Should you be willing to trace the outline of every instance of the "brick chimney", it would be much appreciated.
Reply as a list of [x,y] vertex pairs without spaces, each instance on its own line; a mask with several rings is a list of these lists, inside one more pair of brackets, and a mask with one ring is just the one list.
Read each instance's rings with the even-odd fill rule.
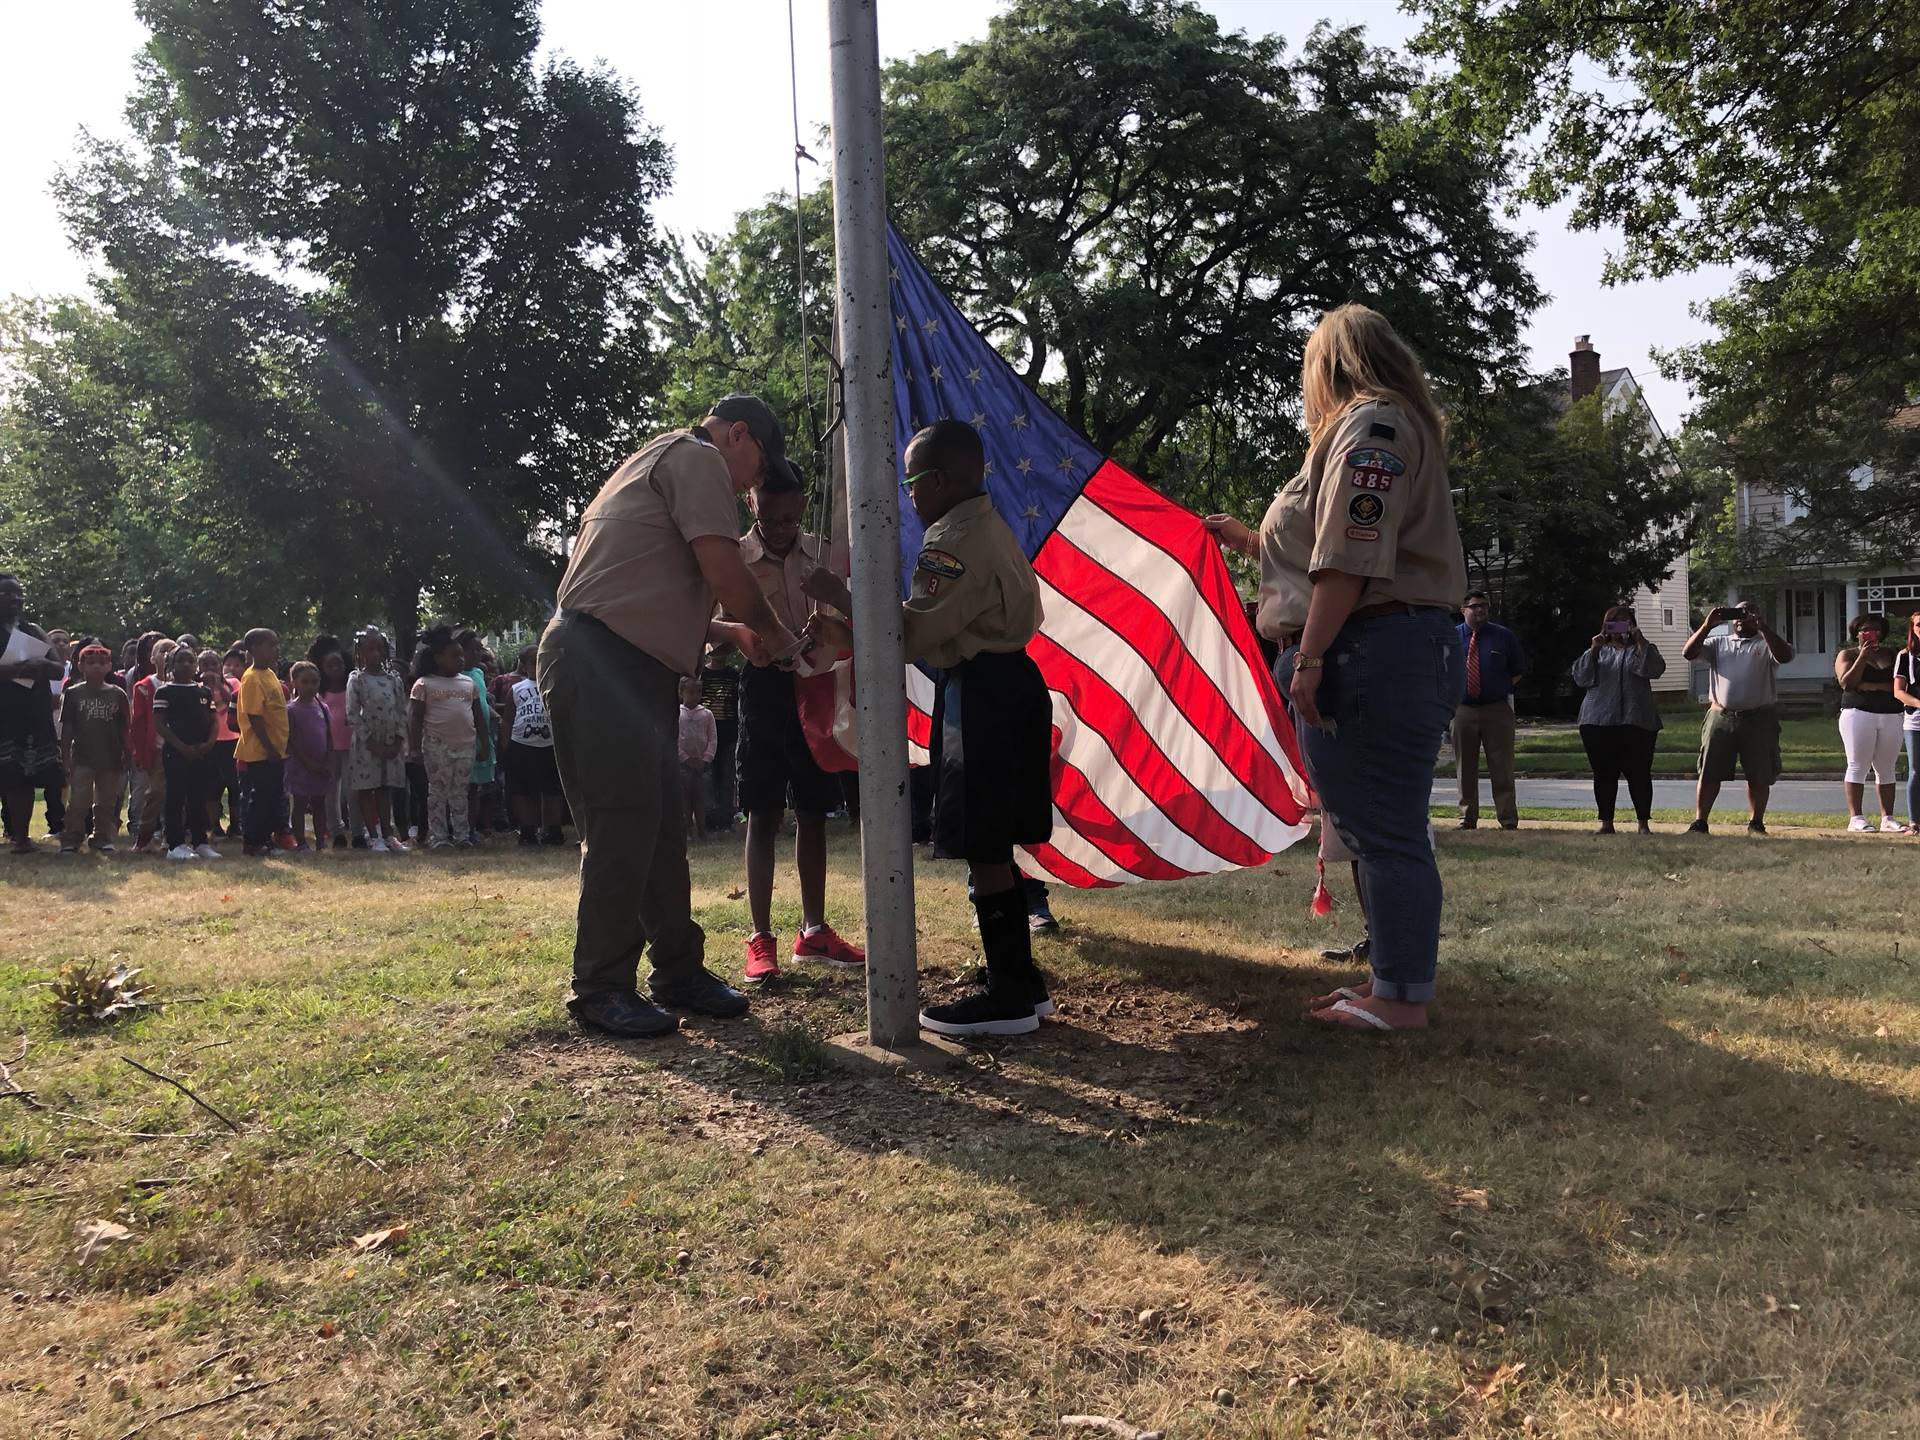
[[1570,399],[1576,403],[1594,392],[1599,387],[1600,371],[1600,358],[1590,341],[1590,336],[1584,334],[1576,337],[1570,357]]

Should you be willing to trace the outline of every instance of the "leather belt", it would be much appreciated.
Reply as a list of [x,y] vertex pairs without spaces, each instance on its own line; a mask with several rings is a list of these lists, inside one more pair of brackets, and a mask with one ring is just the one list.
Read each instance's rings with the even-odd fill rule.
[[[1412,614],[1418,608],[1405,602],[1390,600],[1356,608],[1348,616],[1349,622],[1391,615]],[[1282,650],[1294,647],[1299,643],[1303,629],[1282,634],[1277,642]]]

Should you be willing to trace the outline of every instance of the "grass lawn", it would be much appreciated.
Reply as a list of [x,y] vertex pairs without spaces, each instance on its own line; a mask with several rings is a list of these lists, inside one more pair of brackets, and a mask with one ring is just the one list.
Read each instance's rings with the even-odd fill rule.
[[[1053,1437],[1066,1414],[1114,1415],[1174,1437],[1852,1437],[1920,1435],[1920,980],[1898,943],[1916,843],[1822,831],[1609,839],[1545,826],[1438,836],[1449,892],[1438,1027],[1422,1039],[1378,1042],[1303,1025],[1301,999],[1350,973],[1316,958],[1320,945],[1358,933],[1344,885],[1333,922],[1308,917],[1313,856],[1304,845],[1263,873],[1054,898],[1067,930],[1040,945],[1061,1012],[1038,1036],[982,1047],[960,1071],[872,1078],[832,1069],[819,1038],[857,1026],[863,991],[842,974],[797,973],[736,1023],[696,1022],[662,1043],[589,1043],[561,1019],[574,881],[561,855],[508,851],[455,860],[347,855],[213,866],[33,859],[0,866],[0,1057],[41,1108],[0,1097],[0,1436],[181,1437]],[[66,960],[120,954],[177,1003],[107,1031],[57,1033],[42,983]],[[956,866],[921,871],[922,963],[935,990],[975,958]],[[736,973],[745,920],[731,852],[697,854],[694,898],[717,964]],[[853,845],[835,837],[832,906],[851,931],[859,902]],[[122,1057],[172,1075],[239,1125],[238,1133]],[[98,1219],[132,1235],[83,1254],[80,1228]],[[405,1236],[361,1252],[354,1238],[399,1225]],[[792,938],[794,887],[783,875],[780,922]]]
[[[1782,757],[1786,774],[1840,779],[1846,762],[1835,719],[1827,716],[1789,716],[1782,721]],[[1576,726],[1569,724],[1522,733],[1516,742],[1515,761],[1517,774],[1586,775],[1589,769]],[[1664,727],[1660,732],[1653,768],[1656,776],[1693,777],[1699,750],[1701,709],[1693,708],[1663,711]],[[1451,776],[1454,772],[1450,748],[1438,773]],[[1904,780],[1904,756],[1899,765]]]

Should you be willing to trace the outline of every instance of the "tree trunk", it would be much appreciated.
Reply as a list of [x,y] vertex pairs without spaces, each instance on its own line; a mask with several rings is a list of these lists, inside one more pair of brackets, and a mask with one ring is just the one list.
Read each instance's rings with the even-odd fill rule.
[[385,606],[397,663],[404,668],[411,663],[413,651],[419,631],[418,615],[421,587],[418,581],[407,575],[392,574],[385,598]]

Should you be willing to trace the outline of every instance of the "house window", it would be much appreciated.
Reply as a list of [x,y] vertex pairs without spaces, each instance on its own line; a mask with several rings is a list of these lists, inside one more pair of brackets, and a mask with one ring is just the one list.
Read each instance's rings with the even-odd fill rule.
[[1666,628],[1670,629],[1674,627],[1675,622],[1673,609],[1666,607],[1663,611],[1663,624]]
[[1859,593],[1864,609],[1880,610],[1886,602],[1920,600],[1920,575],[1899,575],[1879,577],[1863,577],[1859,583]]

